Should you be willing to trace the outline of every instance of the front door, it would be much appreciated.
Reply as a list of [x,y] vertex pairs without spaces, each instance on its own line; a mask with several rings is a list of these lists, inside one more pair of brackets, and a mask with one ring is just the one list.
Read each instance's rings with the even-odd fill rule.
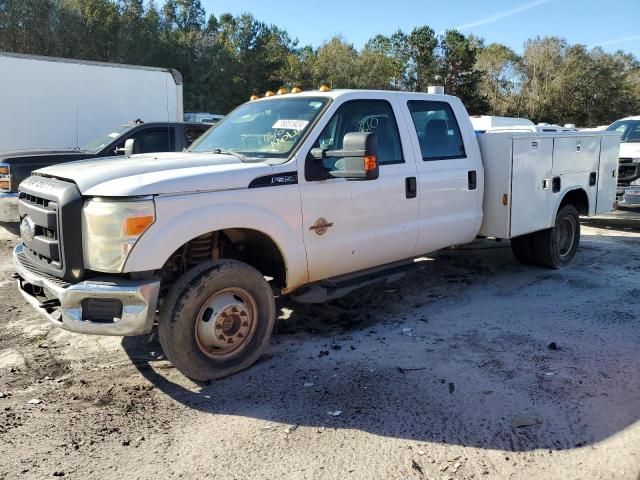
[[418,199],[407,193],[407,186],[416,175],[415,166],[409,138],[398,129],[396,107],[381,95],[381,99],[351,99],[332,107],[333,113],[327,123],[319,126],[320,134],[314,139],[311,148],[341,149],[344,135],[350,132],[375,132],[378,142],[378,159],[380,166],[380,176],[377,180],[359,181],[330,177],[327,172],[336,168],[337,157],[318,161],[308,154],[310,147],[301,153],[307,157],[299,163],[304,239],[307,255],[310,282],[400,260],[412,256],[417,237]]

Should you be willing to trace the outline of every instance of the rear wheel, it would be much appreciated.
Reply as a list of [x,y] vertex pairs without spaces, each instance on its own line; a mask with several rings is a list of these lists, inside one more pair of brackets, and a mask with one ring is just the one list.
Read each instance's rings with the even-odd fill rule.
[[532,244],[536,262],[540,265],[552,268],[560,268],[566,266],[571,262],[577,251],[579,245],[580,235],[579,213],[573,205],[566,205],[561,207],[557,214],[555,224],[552,228],[538,232],[534,236]]
[[158,326],[159,338],[167,358],[184,374],[196,380],[205,381],[224,377],[249,367],[256,361],[268,345],[275,321],[275,303],[272,290],[262,275],[252,267],[234,260],[222,260],[203,263],[183,275],[171,288],[167,296]]
[[530,265],[535,263],[535,257],[533,249],[533,234],[528,234],[517,237],[511,238],[511,247],[514,257],[520,262],[526,265]]

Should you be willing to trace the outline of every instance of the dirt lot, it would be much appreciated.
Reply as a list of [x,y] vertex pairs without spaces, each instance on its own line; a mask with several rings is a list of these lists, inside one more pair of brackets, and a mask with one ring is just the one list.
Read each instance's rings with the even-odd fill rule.
[[583,245],[572,267],[559,272],[522,266],[514,262],[507,243],[483,242],[439,254],[421,270],[392,285],[382,285],[326,305],[302,306],[281,301],[282,317],[268,353],[253,369],[208,385],[187,381],[163,359],[160,346],[152,337],[124,339],[73,335],[48,326],[22,301],[11,279],[10,251],[16,235],[0,226],[0,479],[27,478],[308,478],[416,478],[604,478],[639,479],[640,467],[640,216],[629,215],[583,225]]

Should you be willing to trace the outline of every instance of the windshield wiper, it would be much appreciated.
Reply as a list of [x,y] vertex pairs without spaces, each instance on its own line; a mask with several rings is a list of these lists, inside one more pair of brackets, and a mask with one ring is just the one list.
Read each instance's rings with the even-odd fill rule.
[[245,155],[229,150],[217,148],[210,151],[213,153],[233,156],[241,161],[245,162],[249,159]]

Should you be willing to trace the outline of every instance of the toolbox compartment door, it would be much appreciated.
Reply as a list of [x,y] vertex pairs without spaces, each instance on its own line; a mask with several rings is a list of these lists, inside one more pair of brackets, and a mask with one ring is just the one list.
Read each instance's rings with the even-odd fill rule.
[[553,138],[538,137],[513,138],[513,171],[512,175],[511,228],[510,237],[515,237],[532,232],[549,228],[549,213],[553,207],[553,199],[551,185],[551,178],[553,163]]
[[616,198],[616,194],[619,150],[619,137],[614,135],[606,135],[601,137],[601,143],[597,183],[598,187],[596,203],[596,214],[605,213],[613,210]]
[[579,136],[572,132],[571,135],[554,138],[553,165],[553,172],[554,176],[562,175],[580,172],[593,172],[597,171],[600,151],[600,138],[595,136]]

